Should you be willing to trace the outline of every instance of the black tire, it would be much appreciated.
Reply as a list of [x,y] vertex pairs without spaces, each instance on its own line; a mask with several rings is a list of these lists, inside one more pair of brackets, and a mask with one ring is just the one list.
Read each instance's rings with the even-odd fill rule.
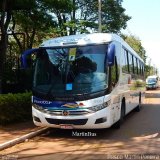
[[122,123],[123,123],[125,115],[125,102],[123,99],[121,106],[121,112],[120,119],[112,126],[116,129],[120,129]]
[[141,92],[139,95],[139,103],[137,107],[135,109],[136,112],[140,112],[141,108]]

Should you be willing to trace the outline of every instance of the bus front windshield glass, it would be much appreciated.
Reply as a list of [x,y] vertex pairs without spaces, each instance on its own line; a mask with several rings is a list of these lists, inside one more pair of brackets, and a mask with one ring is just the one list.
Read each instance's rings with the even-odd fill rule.
[[156,83],[156,78],[148,78],[147,81],[147,83]]
[[47,95],[55,95],[80,94],[88,94],[104,90],[108,87],[108,84],[105,59],[106,59],[107,45],[103,44],[104,45],[81,46],[77,47],[47,48],[43,48],[37,56],[35,69],[33,86],[36,91],[43,93]]

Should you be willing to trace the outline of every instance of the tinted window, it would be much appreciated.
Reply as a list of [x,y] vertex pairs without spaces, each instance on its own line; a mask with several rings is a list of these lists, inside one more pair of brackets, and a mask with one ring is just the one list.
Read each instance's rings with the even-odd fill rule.
[[128,52],[124,49],[123,48],[122,57],[122,71],[126,73],[130,72],[129,71],[128,60]]
[[133,60],[134,64],[133,62],[134,66],[134,74],[137,74],[137,58],[133,56]]
[[133,58],[132,54],[128,53],[129,68],[131,74],[132,72],[133,74],[133,68],[134,70],[133,65],[133,61],[132,56]]

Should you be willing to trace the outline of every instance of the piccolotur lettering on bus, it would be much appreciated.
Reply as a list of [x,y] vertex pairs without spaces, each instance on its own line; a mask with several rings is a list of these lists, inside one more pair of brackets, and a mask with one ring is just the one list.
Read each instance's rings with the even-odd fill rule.
[[45,100],[40,101],[35,99],[34,98],[33,103],[40,104],[51,104],[53,102],[47,101],[43,101]]

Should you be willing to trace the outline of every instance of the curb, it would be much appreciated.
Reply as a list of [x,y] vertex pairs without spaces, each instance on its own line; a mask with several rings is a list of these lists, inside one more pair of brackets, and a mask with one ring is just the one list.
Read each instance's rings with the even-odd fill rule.
[[29,139],[41,134],[47,131],[49,128],[44,128],[40,129],[36,131],[34,131],[28,134],[22,136],[9,141],[4,143],[0,144],[0,151],[15,145],[19,143],[23,142],[27,139]]

